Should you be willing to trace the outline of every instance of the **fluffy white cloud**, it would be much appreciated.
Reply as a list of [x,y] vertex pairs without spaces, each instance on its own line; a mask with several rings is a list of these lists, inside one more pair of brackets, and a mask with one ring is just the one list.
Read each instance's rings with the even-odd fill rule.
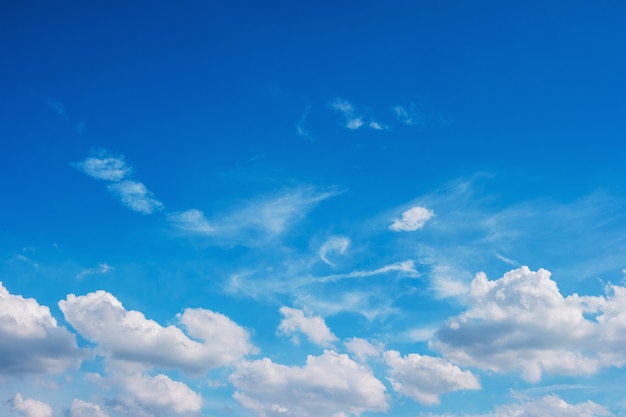
[[[506,405],[497,406],[493,412],[478,415],[474,414],[470,415],[463,415],[469,417],[543,417],[547,416],[554,417],[594,417],[609,416],[613,414],[597,403],[590,401],[583,402],[576,404],[570,404],[565,401],[556,395],[548,395],[538,399],[529,399]],[[438,415],[428,413],[420,415],[423,417],[456,417],[452,414]]]
[[58,326],[56,321],[52,316],[48,307],[39,305],[37,301],[17,295],[10,294],[0,281],[0,374],[45,373],[59,373],[71,368],[78,368],[82,360],[87,356],[87,352],[78,348],[75,336],[64,327]]
[[151,376],[143,374],[132,374],[122,378],[121,382],[126,393],[116,399],[112,408],[117,413],[134,417],[141,416],[168,417],[174,415],[178,416],[185,415],[197,415],[202,407],[202,399],[200,395],[192,390],[182,382],[174,381],[167,376],[162,374]]
[[10,402],[12,410],[17,412],[27,417],[52,417],[53,411],[51,407],[46,403],[37,400],[26,398],[28,399],[24,399],[19,391],[15,396]]
[[541,269],[535,272],[523,267],[507,273],[499,280],[489,281],[484,273],[479,273],[471,283],[469,295],[470,308],[458,317],[453,318],[438,331],[436,339],[431,342],[431,347],[438,350],[446,357],[460,364],[501,372],[520,370],[527,381],[536,382],[541,378],[542,372],[570,375],[593,373],[601,366],[620,366],[626,363],[626,353],[622,350],[626,339],[626,287],[609,286],[609,296],[580,296],[576,294],[563,297],[548,271]]
[[432,210],[419,206],[411,208],[402,213],[402,217],[400,218],[393,219],[393,223],[389,227],[389,229],[396,232],[405,231],[415,231],[422,228],[427,221],[433,217],[434,213]]
[[99,405],[77,399],[74,399],[71,404],[69,410],[69,417],[108,417],[108,415],[103,411]]
[[68,295],[66,299],[59,302],[60,307],[69,323],[85,338],[98,343],[100,353],[109,358],[146,364],[163,368],[178,368],[189,373],[199,373],[208,369],[231,363],[256,350],[250,343],[248,332],[225,316],[205,309],[187,309],[176,317],[190,336],[203,342],[190,339],[180,328],[173,326],[163,327],[155,321],[147,319],[140,311],[127,311],[112,294],[102,291],[98,291],[82,296]]
[[279,311],[284,317],[278,328],[278,332],[289,335],[295,332],[301,332],[305,334],[310,342],[323,347],[329,347],[337,338],[326,325],[322,317],[313,317],[306,315],[304,311],[283,306]]
[[129,176],[132,171],[131,167],[127,165],[122,156],[115,156],[110,154],[105,151],[100,151],[96,156],[90,157],[79,163],[75,163],[74,165],[88,175],[97,179],[116,182],[120,181]]
[[210,224],[202,211],[195,209],[191,209],[181,212],[177,212],[168,214],[168,220],[176,227],[184,231],[186,231],[203,234],[212,234],[216,230]]
[[411,354],[401,357],[399,352],[391,350],[384,353],[384,359],[389,367],[388,372],[390,382],[394,390],[410,397],[425,405],[431,405],[440,403],[439,396],[445,393],[465,389],[480,389],[481,385],[476,377],[469,371],[465,371],[444,359],[416,354]]
[[603,407],[596,403],[589,401],[576,404],[570,404],[555,395],[549,395],[540,399],[525,402],[506,405],[496,407],[495,413],[495,417],[542,417],[546,416],[557,417],[594,417],[611,415],[611,413]]
[[358,415],[365,411],[386,411],[388,407],[384,385],[365,367],[353,361],[346,355],[326,350],[322,356],[308,356],[305,367],[288,366],[277,364],[266,358],[254,361],[245,361],[239,364],[236,371],[228,378],[238,390],[234,396],[242,405],[262,417],[287,416],[305,417]]
[[142,214],[150,214],[163,208],[163,204],[154,198],[153,194],[151,193],[143,183],[129,180],[125,180],[123,181],[110,184],[107,188],[115,194],[123,204],[132,210]]
[[343,255],[347,249],[350,243],[349,239],[345,237],[341,236],[333,236],[325,241],[320,248],[318,253],[321,260],[327,264],[334,267],[334,263],[332,262],[331,258],[336,255]]
[[381,354],[383,349],[383,345],[379,343],[373,344],[368,341],[364,339],[355,337],[347,340],[344,343],[347,350],[355,355],[360,362],[364,362],[368,357],[376,357]]

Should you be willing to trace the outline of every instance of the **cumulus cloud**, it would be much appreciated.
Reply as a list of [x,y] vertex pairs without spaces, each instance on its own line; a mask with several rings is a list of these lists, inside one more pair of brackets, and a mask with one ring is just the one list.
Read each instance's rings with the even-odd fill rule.
[[[478,415],[474,414],[464,416],[471,417],[542,417],[546,416],[555,417],[592,417],[611,416],[613,414],[600,405],[592,401],[588,401],[575,404],[570,404],[565,401],[556,395],[548,395],[538,399],[527,399],[523,401],[519,401],[515,403],[497,406],[492,413]],[[421,415],[424,417],[455,417],[454,415],[448,414],[442,416],[429,413]]]
[[291,335],[296,332],[301,332],[305,334],[310,342],[323,347],[329,347],[337,339],[327,326],[323,318],[306,315],[304,311],[284,306],[278,310],[284,317],[278,328],[278,332],[287,335]]
[[334,236],[325,241],[320,248],[318,253],[321,260],[327,264],[334,267],[334,263],[329,259],[336,255],[343,255],[347,249],[350,243],[349,239],[345,237],[339,236]]
[[598,404],[591,401],[582,402],[577,404],[570,404],[559,397],[555,395],[549,395],[540,399],[524,402],[500,406],[496,407],[496,417],[542,417],[546,416],[557,417],[595,417],[613,415],[607,410]]
[[108,415],[103,411],[99,405],[77,399],[74,399],[71,404],[69,410],[69,417],[108,417]]
[[132,168],[127,165],[123,156],[119,156],[113,155],[105,151],[100,151],[94,156],[86,158],[84,161],[72,164],[91,177],[102,180],[115,182],[120,181],[128,177],[132,173]]
[[623,349],[626,339],[626,287],[608,286],[608,296],[580,296],[576,294],[563,297],[548,271],[541,269],[534,272],[525,267],[507,272],[499,280],[489,281],[484,273],[477,274],[471,284],[468,299],[470,306],[464,313],[452,319],[437,332],[436,339],[431,342],[431,348],[438,350],[446,357],[462,365],[473,366],[498,372],[520,370],[525,380],[532,382],[539,381],[543,372],[567,375],[589,374],[604,366],[622,366],[626,361],[626,354]]
[[235,362],[245,355],[256,351],[249,341],[249,335],[247,331],[223,315],[204,309],[187,309],[177,316],[178,321],[184,328],[191,339],[179,328],[171,325],[164,327],[152,320],[146,319],[141,312],[125,309],[113,295],[104,291],[99,291],[82,296],[68,295],[66,299],[59,302],[59,306],[64,314],[67,321],[84,337],[98,344],[99,353],[109,358],[165,368],[178,368],[188,373],[196,374],[212,368]]
[[131,374],[121,378],[120,382],[124,389],[124,393],[111,402],[111,408],[119,415],[137,417],[154,417],[185,416],[198,415],[202,406],[202,397],[182,382],[172,380],[168,376],[161,374],[154,376],[143,374]]
[[201,210],[191,209],[181,212],[177,212],[168,214],[168,220],[177,228],[186,231],[202,234],[211,234],[215,232],[215,228],[210,224]]
[[19,391],[15,396],[10,402],[12,410],[17,412],[21,414],[26,417],[52,417],[53,411],[51,407],[46,403],[36,400],[28,398],[24,399]]
[[159,201],[155,199],[153,195],[143,183],[129,180],[125,180],[123,181],[110,184],[107,188],[115,194],[123,204],[132,210],[142,214],[150,214],[163,208],[163,204]]
[[388,406],[384,385],[365,367],[353,361],[347,355],[326,351],[320,356],[308,356],[305,367],[279,365],[266,358],[254,361],[245,361],[239,364],[236,370],[228,379],[238,390],[233,396],[243,406],[263,417],[292,416],[305,417],[358,415],[365,411],[386,411]]
[[465,389],[477,390],[481,388],[479,381],[470,371],[464,371],[457,366],[444,359],[416,354],[410,354],[403,357],[396,351],[391,350],[384,353],[384,359],[388,366],[388,379],[396,392],[406,395],[424,405],[440,404],[440,395],[445,393]]
[[402,213],[402,217],[400,218],[393,219],[393,223],[389,227],[389,229],[396,232],[405,231],[415,231],[422,228],[426,222],[432,218],[434,214],[432,210],[419,206],[411,208]]
[[383,346],[381,343],[371,344],[368,340],[360,338],[355,337],[347,340],[344,343],[348,352],[354,354],[360,362],[364,362],[367,358],[372,357],[376,357],[380,356],[383,350]]
[[56,321],[52,316],[48,307],[40,305],[35,299],[24,298],[20,295],[13,295],[0,283],[0,374],[49,373],[58,373],[71,369],[77,369],[89,352],[78,348],[75,336],[64,327],[58,326]]
[[349,101],[337,98],[329,103],[330,107],[340,113],[345,117],[345,127],[349,129],[354,130],[359,128],[363,126],[364,122],[362,117],[356,114],[356,111],[353,105]]

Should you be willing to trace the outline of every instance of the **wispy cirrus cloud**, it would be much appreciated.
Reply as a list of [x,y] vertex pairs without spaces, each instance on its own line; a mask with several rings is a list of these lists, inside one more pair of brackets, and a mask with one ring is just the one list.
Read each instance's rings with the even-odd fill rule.
[[330,258],[339,255],[344,255],[350,243],[349,239],[343,236],[333,236],[328,239],[323,243],[318,252],[320,259],[325,263],[329,265],[335,267],[334,262],[332,262]]
[[336,190],[320,190],[312,186],[300,186],[260,196],[236,205],[228,212],[214,214],[209,220],[202,210],[194,209],[172,213],[167,216],[171,224],[178,230],[215,238],[217,243],[230,244],[257,245],[266,239],[270,239],[282,235],[294,224],[303,218],[321,202],[340,193]]
[[350,130],[354,130],[359,128],[363,126],[364,124],[363,118],[357,113],[355,108],[352,103],[346,100],[339,98],[337,98],[329,103],[330,107],[344,116],[345,120],[344,126]]
[[358,270],[346,273],[329,275],[317,279],[321,282],[337,281],[342,279],[361,278],[384,274],[392,272],[397,272],[404,276],[413,277],[417,277],[419,274],[415,267],[415,261],[411,260],[390,264],[373,270]]
[[315,141],[313,137],[310,132],[306,127],[306,122],[311,108],[310,104],[309,106],[305,107],[304,111],[296,125],[296,131],[297,135],[303,137],[311,142]]
[[392,110],[396,117],[398,121],[406,125],[414,125],[419,124],[420,120],[416,107],[412,104],[409,108],[400,105],[392,107]]
[[104,150],[99,150],[94,155],[87,158],[83,161],[71,164],[86,174],[96,179],[111,182],[106,188],[114,194],[123,205],[136,212],[143,214],[150,214],[156,211],[162,210],[164,206],[143,183],[130,179],[132,168],[128,166],[123,156],[119,155],[114,155]]
[[99,274],[106,274],[110,272],[115,270],[115,268],[111,266],[106,263],[99,263],[97,268],[88,268],[83,270],[76,275],[76,279],[81,279],[88,275]]
[[107,188],[117,196],[121,203],[136,212],[143,214],[149,214],[163,209],[163,204],[154,197],[153,193],[149,191],[143,183],[129,180],[125,180],[108,185]]

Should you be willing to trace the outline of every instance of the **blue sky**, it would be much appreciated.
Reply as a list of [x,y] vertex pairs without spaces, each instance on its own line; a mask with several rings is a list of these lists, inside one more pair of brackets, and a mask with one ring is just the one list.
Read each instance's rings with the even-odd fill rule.
[[475,417],[626,416],[623,387],[626,337],[626,101],[626,6],[619,1],[475,2],[253,2],[45,2],[24,2],[0,5],[1,80],[0,122],[0,414],[15,417],[314,416]]

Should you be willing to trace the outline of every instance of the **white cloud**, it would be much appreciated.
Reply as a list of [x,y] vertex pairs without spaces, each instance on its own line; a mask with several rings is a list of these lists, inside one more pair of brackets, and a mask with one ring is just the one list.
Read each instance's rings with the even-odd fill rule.
[[89,157],[81,162],[72,164],[81,170],[86,174],[97,179],[115,182],[120,181],[126,178],[131,174],[132,170],[126,163],[123,156],[115,156],[105,151],[101,151],[95,156]]
[[424,405],[440,404],[440,395],[445,393],[465,389],[475,390],[481,388],[479,381],[470,371],[464,371],[457,366],[444,359],[416,354],[411,354],[401,357],[399,352],[391,350],[384,353],[384,360],[390,368],[388,370],[389,380],[394,390],[408,396]]
[[108,415],[103,411],[99,405],[77,399],[74,399],[71,404],[69,410],[69,417],[108,417]]
[[386,411],[388,407],[384,385],[365,367],[353,361],[347,355],[326,351],[320,356],[308,356],[305,367],[279,365],[266,358],[260,360],[241,362],[229,379],[238,390],[233,397],[242,405],[262,417],[287,416],[309,417],[358,415],[365,411]]
[[566,375],[589,374],[604,366],[622,366],[626,361],[626,354],[623,349],[626,339],[626,287],[608,286],[609,296],[581,296],[574,294],[563,298],[548,271],[541,269],[535,272],[523,267],[506,273],[501,279],[489,281],[483,272],[477,275],[471,284],[468,300],[470,308],[459,316],[453,318],[438,331],[436,339],[431,342],[431,348],[438,350],[446,357],[462,365],[473,366],[498,372],[521,371],[525,380],[532,382],[539,381],[543,372]]
[[346,251],[350,243],[349,239],[345,237],[339,236],[335,236],[326,240],[319,250],[319,256],[322,261],[329,265],[334,267],[334,263],[329,259],[334,255],[343,255]]
[[406,276],[412,277],[416,277],[418,273],[415,268],[415,262],[411,260],[401,262],[393,263],[374,270],[360,271],[354,271],[343,274],[335,274],[326,276],[318,279],[318,281],[323,282],[335,281],[340,279],[353,278],[360,278],[389,273],[390,272],[398,272]]
[[101,149],[95,156],[89,157],[81,162],[72,164],[88,175],[94,178],[111,182],[107,187],[120,201],[123,204],[132,210],[144,214],[150,214],[163,208],[163,204],[155,198],[143,183],[128,179],[133,169],[126,164],[123,156],[115,156]]
[[606,416],[613,415],[607,410],[598,404],[591,401],[583,402],[576,404],[570,404],[555,395],[549,395],[540,399],[525,402],[506,405],[496,407],[495,414],[496,417],[542,417],[546,416],[557,417],[591,417]]
[[79,367],[82,361],[87,355],[87,351],[78,348],[75,336],[64,327],[58,326],[56,321],[52,316],[48,307],[39,305],[37,301],[17,295],[10,294],[0,281],[0,374],[49,373],[58,373]]
[[419,206],[411,208],[402,213],[402,219],[393,219],[393,223],[389,226],[389,229],[396,232],[405,231],[415,231],[422,228],[427,221],[433,217],[434,213],[432,210]]
[[224,244],[236,244],[258,245],[268,238],[272,238],[280,235],[287,231],[292,225],[303,218],[322,201],[337,194],[337,191],[320,191],[310,186],[300,186],[277,193],[258,197],[244,204],[234,208],[231,212],[215,216],[211,221],[207,220],[201,211],[194,209],[168,215],[170,222],[178,229],[207,235]]
[[314,141],[314,139],[308,129],[306,129],[305,124],[309,113],[311,108],[312,107],[308,106],[305,109],[296,126],[296,132],[298,136],[301,136],[312,142]]
[[369,127],[375,130],[388,130],[388,126],[383,125],[378,122],[372,120],[372,121],[369,122]]
[[163,204],[154,198],[153,194],[151,193],[143,183],[129,180],[125,180],[123,181],[110,184],[107,188],[117,196],[123,204],[132,210],[142,214],[150,214],[163,208]]
[[396,116],[399,121],[407,125],[414,125],[419,123],[419,118],[416,113],[416,109],[413,104],[408,110],[403,106],[393,106],[392,110]]
[[372,344],[367,340],[360,338],[355,337],[347,340],[344,343],[347,350],[355,355],[360,362],[364,362],[369,357],[376,357],[380,356],[383,350],[383,345],[380,343]]
[[296,332],[301,332],[305,334],[310,342],[323,347],[329,347],[337,338],[326,325],[322,317],[313,317],[306,315],[304,311],[283,306],[279,310],[284,317],[279,326],[278,331],[283,334],[290,335]]
[[216,230],[210,224],[202,211],[195,209],[192,209],[181,212],[177,212],[168,214],[168,220],[176,227],[184,231],[203,234],[212,234]]
[[198,415],[202,405],[202,399],[200,395],[192,390],[182,382],[174,381],[167,376],[162,374],[151,376],[143,374],[132,374],[122,378],[121,382],[124,388],[125,394],[116,399],[113,408],[117,413],[134,417],[141,416],[168,417],[174,415],[178,416],[185,415]]
[[[570,404],[559,397],[555,395],[548,395],[538,399],[529,399],[510,404],[503,405],[495,407],[494,411],[487,414],[481,414],[463,415],[469,417],[543,417],[547,416],[554,417],[592,417],[611,416],[613,414],[600,405],[592,401],[588,401],[575,404]],[[425,417],[456,417],[452,414],[438,415],[427,413],[420,416]]]
[[84,296],[68,295],[66,299],[59,302],[59,306],[63,312],[67,321],[85,338],[99,344],[99,353],[109,358],[165,368],[178,368],[189,373],[198,373],[239,360],[245,355],[257,351],[249,342],[249,333],[223,315],[204,309],[187,309],[176,317],[190,336],[203,342],[190,339],[182,330],[174,326],[163,327],[155,321],[146,319],[142,312],[126,310],[112,294],[102,291],[98,291]]
[[85,269],[76,275],[76,279],[80,279],[88,275],[97,274],[106,274],[111,271],[115,271],[115,268],[111,266],[106,263],[99,263],[97,268],[89,268]]
[[357,115],[354,106],[349,101],[338,98],[329,103],[330,107],[335,110],[341,113],[345,118],[345,127],[349,129],[354,130],[359,128],[363,126],[364,122],[361,116]]
[[28,399],[24,399],[19,391],[15,396],[10,402],[12,410],[17,412],[21,414],[26,417],[52,417],[53,411],[51,407],[46,403],[37,400],[26,398]]

